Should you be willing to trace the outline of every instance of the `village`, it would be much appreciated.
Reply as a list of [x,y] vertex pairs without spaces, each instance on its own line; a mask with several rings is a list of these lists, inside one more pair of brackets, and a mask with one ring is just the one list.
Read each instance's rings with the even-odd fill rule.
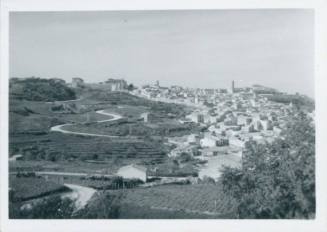
[[[51,143],[36,143],[37,152],[28,148],[10,148],[14,151],[9,158],[10,176],[10,197],[13,202],[23,202],[22,209],[31,208],[42,199],[57,194],[76,200],[76,209],[83,209],[94,196],[96,192],[125,189],[154,189],[168,185],[187,185],[192,188],[205,183],[218,183],[224,167],[241,168],[244,150],[247,142],[254,141],[260,144],[268,144],[281,137],[281,132],[286,129],[289,117],[297,110],[292,100],[287,103],[274,101],[274,97],[282,98],[290,96],[273,89],[259,85],[237,88],[233,80],[230,89],[200,89],[184,88],[179,86],[161,87],[158,80],[152,85],[137,87],[122,79],[109,78],[107,81],[99,83],[85,83],[82,78],[74,78],[68,83],[60,79],[50,79],[51,83],[73,89],[79,94],[76,99],[46,102],[44,106],[51,116],[66,119],[66,123],[53,125],[45,132],[33,132],[39,134],[35,138],[46,135],[52,140],[57,137],[61,141],[65,140],[62,152],[57,146],[54,153],[50,153],[50,162],[29,158],[32,152],[36,156],[47,151]],[[14,78],[10,81],[12,91],[18,98],[25,82]],[[89,145],[83,150],[80,146],[91,140],[100,141],[104,148]],[[37,191],[27,186],[34,179],[46,188]],[[148,106],[136,107],[130,101],[138,103],[154,105],[156,110]],[[35,142],[30,138],[31,142],[15,143],[17,147]],[[116,141],[120,143],[108,150],[107,145]],[[139,143],[144,143],[154,148],[143,148]],[[100,95],[100,99],[94,101],[93,94]],[[314,120],[314,112],[306,112]],[[101,99],[108,95],[110,102]],[[23,185],[26,192],[20,191]],[[64,158],[57,158],[56,154]],[[153,142],[147,141],[150,137]],[[45,149],[40,151],[38,147]],[[69,147],[73,145],[73,150]],[[78,141],[78,145],[74,145]]]
[[[154,85],[146,85],[139,88],[132,86],[128,92],[133,95],[154,101],[172,103],[190,106],[193,109],[191,113],[182,118],[178,118],[178,123],[186,125],[198,125],[205,129],[198,132],[176,137],[168,137],[167,142],[175,147],[168,153],[168,157],[172,158],[176,158],[186,153],[192,157],[201,160],[206,161],[199,169],[199,178],[210,177],[216,180],[219,176],[219,170],[223,165],[240,167],[242,158],[242,152],[247,141],[252,140],[256,141],[260,143],[272,142],[274,138],[279,137],[282,130],[285,126],[288,118],[292,113],[293,107],[292,102],[286,104],[269,101],[268,97],[278,93],[279,94],[277,90],[257,85],[250,87],[236,88],[233,80],[230,89],[196,89],[184,88],[179,86],[161,87],[158,80]],[[117,92],[126,92],[129,87],[127,83],[124,79],[108,79],[107,81],[99,83],[84,83],[83,78],[73,78],[71,83],[67,83],[68,86],[74,88],[82,88],[101,89],[102,91]],[[122,176],[126,178],[138,178],[145,182],[146,168],[136,164],[132,164],[123,168],[128,173],[121,172],[117,172]],[[152,114],[148,112],[143,112],[139,117],[146,123],[151,123],[152,118]],[[14,155],[9,160],[19,159],[21,155]],[[120,120],[121,116],[112,114],[107,114],[117,117],[116,120]],[[111,121],[115,121],[110,119],[100,121],[102,122]],[[62,104],[66,108],[70,104]],[[55,129],[61,132],[65,132],[61,129]],[[58,82],[63,81],[59,79]],[[87,121],[89,121],[89,115]]]

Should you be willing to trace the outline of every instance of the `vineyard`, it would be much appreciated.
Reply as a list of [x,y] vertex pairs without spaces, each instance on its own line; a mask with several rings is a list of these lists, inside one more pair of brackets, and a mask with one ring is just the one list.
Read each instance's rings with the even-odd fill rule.
[[67,135],[59,133],[51,133],[47,135],[18,135],[10,139],[10,153],[13,154],[19,152],[23,154],[25,160],[46,160],[49,158],[55,160],[66,160],[71,158],[76,159],[93,159],[95,158],[99,160],[117,158],[124,158],[143,159],[147,158],[156,159],[165,159],[165,154],[167,151],[164,145],[158,143],[129,138],[123,139],[114,139]]
[[227,213],[233,209],[235,202],[227,196],[223,194],[221,188],[216,185],[205,184],[201,185],[165,185],[156,187],[130,190],[127,194],[123,202],[129,204],[136,204],[140,206],[147,206],[155,209],[182,210],[196,213],[213,214],[218,214],[216,215]]
[[114,207],[119,208],[119,214],[115,217],[120,218],[166,219],[171,218],[236,218],[235,212],[236,202],[228,196],[223,193],[221,187],[217,185],[210,184],[178,185],[165,185],[148,188],[139,188],[119,190],[111,190],[103,192],[93,198],[88,206],[88,216],[99,218],[111,218],[98,211],[104,208],[108,209]]

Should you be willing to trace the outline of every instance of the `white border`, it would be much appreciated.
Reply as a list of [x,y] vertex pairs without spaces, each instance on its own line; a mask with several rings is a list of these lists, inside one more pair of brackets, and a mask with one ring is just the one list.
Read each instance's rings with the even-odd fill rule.
[[[327,146],[327,126],[326,122],[327,108],[326,74],[327,48],[326,44],[327,40],[326,32],[327,26],[327,2],[323,0],[271,0],[267,1],[259,0],[221,0],[216,2],[208,0],[114,0],[86,0],[82,1],[76,0],[2,0],[1,5],[1,47],[0,110],[0,126],[1,192],[1,231],[34,231],[71,231],[132,231],[136,232],[151,231],[175,231],[182,232],[205,231],[293,231],[327,231]],[[317,211],[315,220],[11,220],[7,220],[8,210],[8,101],[9,51],[8,46],[9,11],[71,11],[76,10],[80,11],[103,10],[149,10],[172,9],[257,9],[260,8],[315,8],[315,89],[316,111],[316,161]]]

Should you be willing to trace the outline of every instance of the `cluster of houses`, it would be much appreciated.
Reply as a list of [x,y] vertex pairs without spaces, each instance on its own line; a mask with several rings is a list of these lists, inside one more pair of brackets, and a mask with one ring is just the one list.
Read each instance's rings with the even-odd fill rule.
[[[219,89],[215,90],[194,90],[191,95],[188,89],[179,89],[181,96],[191,96],[186,100],[198,106],[196,110],[179,121],[184,124],[189,123],[193,123],[206,126],[207,130],[196,135],[192,134],[182,142],[177,142],[180,144],[168,155],[173,156],[177,156],[184,151],[192,152],[197,154],[210,155],[226,154],[236,151],[242,151],[247,141],[252,140],[259,142],[270,142],[280,135],[281,131],[285,127],[288,116],[292,114],[292,104],[287,105],[280,103],[276,103],[268,100],[266,95],[273,94],[276,90],[257,85],[250,88],[235,88],[232,82],[232,87],[229,93]],[[194,151],[196,147],[198,151]]]

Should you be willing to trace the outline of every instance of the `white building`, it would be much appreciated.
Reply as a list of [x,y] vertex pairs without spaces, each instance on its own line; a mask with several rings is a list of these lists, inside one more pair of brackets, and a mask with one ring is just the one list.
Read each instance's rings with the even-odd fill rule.
[[133,164],[131,165],[129,165],[121,167],[117,172],[117,176],[120,176],[127,179],[139,179],[143,181],[144,182],[146,182],[147,178],[147,170],[145,167]]
[[141,114],[140,117],[141,119],[142,117],[143,121],[147,123],[149,118],[149,112],[145,112]]
[[263,130],[272,130],[273,128],[271,121],[267,120],[260,120],[261,124],[263,128]]
[[278,135],[280,135],[282,131],[282,129],[278,127],[274,126],[273,129],[274,132]]
[[237,125],[246,125],[247,123],[247,121],[249,117],[243,115],[239,115],[237,118]]
[[187,143],[192,144],[192,143],[196,143],[198,138],[199,137],[195,134],[192,134],[188,136],[187,139]]
[[212,138],[208,137],[206,137],[200,140],[200,145],[203,147],[215,147],[216,145],[216,140]]
[[111,78],[106,81],[105,81],[104,85],[111,91],[121,91],[125,89],[126,89],[127,85],[127,82],[123,79],[113,79]]
[[217,121],[217,116],[210,116],[209,121],[211,123],[216,123]]
[[204,123],[204,115],[200,113],[196,112],[198,113],[193,113],[189,115],[186,116],[186,118],[191,120],[192,121],[196,123]]

